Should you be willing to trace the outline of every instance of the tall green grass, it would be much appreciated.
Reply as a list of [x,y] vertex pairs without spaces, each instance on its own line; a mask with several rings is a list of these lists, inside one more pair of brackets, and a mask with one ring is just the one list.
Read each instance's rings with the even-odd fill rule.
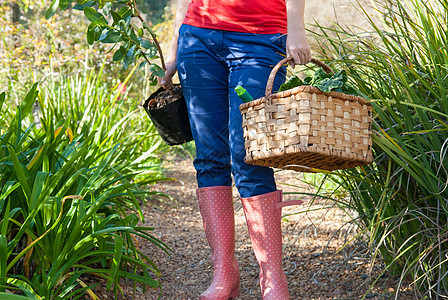
[[107,288],[114,290],[116,295],[120,290],[120,280],[126,278],[150,288],[160,288],[159,280],[160,272],[148,256],[139,249],[136,236],[169,252],[169,248],[150,233],[155,229],[141,224],[144,220],[139,201],[149,196],[160,197],[163,193],[149,190],[146,185],[165,179],[158,164],[157,151],[162,142],[153,129],[140,121],[145,116],[135,101],[127,100],[114,89],[108,89],[101,77],[101,73],[90,72],[79,77],[73,76],[51,81],[39,93],[37,84],[33,85],[18,107],[12,108],[8,103],[6,93],[0,93],[0,290],[16,290],[31,298],[60,299],[76,299],[86,294],[93,295],[92,287],[84,283],[86,274],[107,279]]
[[419,299],[439,299],[448,297],[448,161],[446,157],[448,145],[448,2],[444,0],[422,1],[410,0],[394,2],[372,2],[381,11],[385,11],[381,21],[366,14],[372,28],[359,33],[353,33],[339,26],[335,28],[322,28],[316,37],[320,54],[336,69],[346,69],[361,94],[370,99],[374,108],[373,143],[375,162],[369,166],[341,172],[339,181],[351,194],[350,206],[358,212],[365,227],[370,236],[370,241],[375,250],[375,257],[381,256],[390,272],[403,280],[410,277]]

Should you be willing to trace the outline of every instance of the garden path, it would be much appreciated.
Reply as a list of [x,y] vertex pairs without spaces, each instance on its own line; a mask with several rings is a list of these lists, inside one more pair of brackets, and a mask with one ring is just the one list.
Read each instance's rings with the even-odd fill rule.
[[[283,220],[284,256],[283,265],[288,277],[291,299],[360,299],[366,292],[369,299],[389,299],[393,290],[393,280],[388,276],[384,276],[376,282],[370,291],[369,288],[380,273],[381,264],[377,262],[371,269],[371,259],[367,250],[367,245],[361,242],[355,242],[345,249],[338,251],[348,240],[358,233],[356,226],[351,224],[343,210],[321,199],[316,199],[312,203],[312,197],[306,195],[304,206],[284,208],[283,215],[296,212],[302,213],[288,216]],[[144,207],[146,225],[155,227],[153,234],[174,250],[170,256],[154,246],[140,241],[140,248],[155,262],[161,273],[162,290],[161,299],[196,299],[207,287],[213,272],[209,250],[202,227],[202,223],[195,196],[195,172],[190,159],[166,160],[167,174],[177,180],[158,183],[153,188],[168,194],[177,202],[155,202]],[[238,299],[261,299],[258,283],[259,268],[252,251],[241,205],[235,189],[234,195],[236,216],[236,255],[241,271],[241,295]],[[284,192],[312,192],[309,186],[300,181],[300,174],[292,171],[281,171],[276,174],[277,183]],[[134,299],[157,299],[159,295],[157,291],[151,290],[144,293],[138,287]],[[132,299],[132,284],[125,287],[125,299]],[[296,199],[304,195],[285,194],[285,200]],[[413,299],[410,292],[406,291],[398,299]],[[103,299],[109,298],[103,293]]]

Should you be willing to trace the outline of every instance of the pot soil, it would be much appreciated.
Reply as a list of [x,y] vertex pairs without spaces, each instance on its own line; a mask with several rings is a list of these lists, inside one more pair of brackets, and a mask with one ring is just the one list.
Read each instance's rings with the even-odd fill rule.
[[152,94],[150,96],[144,103],[144,108],[154,125],[162,139],[169,145],[179,145],[193,140],[185,100],[180,85],[175,85],[171,91],[167,90],[162,87]]

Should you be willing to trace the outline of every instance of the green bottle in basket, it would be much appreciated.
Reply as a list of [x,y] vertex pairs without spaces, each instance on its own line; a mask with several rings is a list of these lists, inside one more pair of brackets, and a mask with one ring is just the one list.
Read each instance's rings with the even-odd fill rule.
[[237,86],[236,86],[235,90],[238,96],[246,103],[251,101],[254,100],[252,96],[251,96],[247,90],[240,85],[239,85]]

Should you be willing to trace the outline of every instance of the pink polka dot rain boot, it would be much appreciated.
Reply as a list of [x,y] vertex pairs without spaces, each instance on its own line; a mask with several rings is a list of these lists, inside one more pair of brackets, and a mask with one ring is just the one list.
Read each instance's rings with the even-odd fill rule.
[[287,279],[282,267],[282,244],[281,221],[281,208],[288,205],[298,205],[303,203],[299,200],[282,202],[282,191],[276,191],[267,194],[246,198],[241,198],[251,241],[254,252],[260,267],[260,285],[262,294],[264,300],[286,300],[290,299],[287,283]]
[[200,210],[207,239],[211,249],[211,257],[214,267],[213,279],[208,289],[200,295],[199,300],[225,300],[235,298],[239,296],[239,268],[234,255],[235,249],[235,230],[234,211],[232,193],[232,187],[224,186],[210,187],[200,188],[196,190]]

